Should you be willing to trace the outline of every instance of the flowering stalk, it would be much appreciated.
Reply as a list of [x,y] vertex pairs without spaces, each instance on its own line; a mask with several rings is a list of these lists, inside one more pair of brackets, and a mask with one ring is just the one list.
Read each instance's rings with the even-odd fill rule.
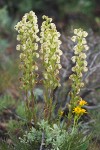
[[82,106],[86,104],[87,103],[83,100],[82,99],[79,94],[80,90],[84,85],[83,81],[82,83],[82,78],[83,72],[87,72],[88,70],[87,66],[86,55],[84,51],[86,51],[90,48],[87,46],[87,42],[85,38],[88,34],[87,32],[82,30],[83,29],[75,29],[74,32],[75,36],[72,37],[72,41],[75,42],[76,42],[76,46],[74,46],[74,56],[72,57],[72,61],[75,65],[76,66],[72,67],[72,72],[73,70],[72,76],[71,74],[69,78],[72,80],[72,92],[70,93],[71,97],[71,101],[70,102],[71,106],[70,111],[71,111],[70,115],[73,111],[78,117],[80,116],[85,113],[86,113],[86,110],[81,108],[83,107]]
[[[29,113],[28,117],[31,119],[33,118],[35,122],[36,118],[35,113],[35,103],[34,98],[33,89],[35,86],[37,79],[37,75],[36,71],[38,70],[37,61],[37,57],[38,59],[39,55],[37,51],[38,50],[38,46],[37,42],[39,41],[39,36],[38,38],[37,34],[39,31],[37,21],[37,17],[34,12],[30,11],[30,12],[25,14],[20,22],[19,21],[15,27],[15,29],[18,31],[17,40],[21,43],[17,45],[16,49],[23,51],[20,54],[20,60],[21,62],[19,67],[22,73],[21,80],[20,78],[21,84],[21,89],[25,90],[26,92],[26,103],[27,113]],[[31,102],[31,107],[30,105]]]
[[61,41],[59,40],[60,34],[61,33],[57,32],[56,27],[54,23],[52,23],[52,19],[47,17],[48,16],[43,16],[43,19],[45,19],[45,21],[43,21],[41,28],[41,34],[40,32],[41,40],[40,38],[41,48],[40,52],[41,54],[41,58],[43,66],[43,75],[44,79],[43,82],[45,90],[44,94],[45,96],[45,109],[44,113],[45,117],[46,118],[50,119],[51,118],[52,108],[52,102],[53,96],[52,98],[53,91],[56,87],[60,85],[59,82],[58,73],[59,75],[59,69],[61,69],[60,61],[60,57],[62,54],[62,50],[61,52],[60,47]]

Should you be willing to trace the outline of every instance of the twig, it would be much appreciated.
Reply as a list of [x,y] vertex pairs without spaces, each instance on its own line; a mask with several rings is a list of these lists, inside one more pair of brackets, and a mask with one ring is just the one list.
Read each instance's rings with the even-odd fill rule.
[[92,110],[93,109],[99,109],[100,108],[100,104],[96,106],[84,106],[84,108]]
[[100,86],[96,86],[98,87],[90,88],[84,88],[84,91],[81,95],[82,98],[86,97],[88,95],[92,92],[97,90],[100,89]]
[[99,52],[96,54],[95,55],[90,65],[90,67],[91,69],[95,61],[100,54],[100,52]]
[[91,120],[82,124],[84,125],[88,125],[92,123],[95,123],[95,120]]
[[42,138],[41,143],[40,150],[43,150],[43,146],[45,145],[44,140],[45,136],[43,131],[42,133]]
[[90,69],[88,73],[87,73],[83,79],[83,80],[87,78],[92,74],[94,73],[92,72],[94,72],[100,67],[100,63],[97,64],[97,65]]

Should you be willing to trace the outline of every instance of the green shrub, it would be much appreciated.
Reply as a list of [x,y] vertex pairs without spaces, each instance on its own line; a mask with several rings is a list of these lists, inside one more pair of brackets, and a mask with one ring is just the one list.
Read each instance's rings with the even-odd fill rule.
[[5,96],[0,97],[0,112],[4,111],[3,110],[8,108],[14,105],[15,104],[15,100],[10,96],[9,95],[5,95]]

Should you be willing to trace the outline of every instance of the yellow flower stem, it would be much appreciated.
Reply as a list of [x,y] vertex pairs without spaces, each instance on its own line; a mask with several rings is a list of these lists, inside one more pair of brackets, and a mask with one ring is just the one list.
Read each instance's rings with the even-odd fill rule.
[[36,119],[35,104],[34,97],[35,99],[33,92],[33,87],[31,90],[31,97],[32,105],[31,108],[32,106],[31,112],[32,114],[31,121],[33,118],[34,122],[34,126],[35,126],[37,122]]
[[78,126],[78,121],[80,117],[79,115],[75,115],[74,120],[73,126],[72,129],[72,133],[74,133],[74,129]]
[[52,91],[50,87],[49,85],[48,87],[48,83],[46,84],[45,85],[45,94],[44,92],[45,98],[44,96],[45,102],[44,115],[45,119],[49,121],[51,120],[52,110]]

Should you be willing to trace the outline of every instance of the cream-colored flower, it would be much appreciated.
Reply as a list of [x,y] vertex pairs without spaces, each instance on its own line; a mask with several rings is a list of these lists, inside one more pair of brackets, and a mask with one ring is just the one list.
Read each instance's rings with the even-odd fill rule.
[[84,45],[84,47],[86,51],[90,49],[89,48],[87,45]]
[[84,60],[83,64],[84,62],[84,66],[87,66],[87,61]]
[[17,35],[17,40],[20,41],[21,39],[19,35]]
[[58,67],[60,69],[63,67],[59,64]]
[[76,56],[74,56],[70,59],[75,63],[76,60]]
[[80,84],[81,87],[84,87],[84,83],[82,81]]
[[85,71],[83,72],[85,72],[89,71],[88,70],[87,66],[86,68],[85,66],[83,70]]
[[81,52],[79,55],[80,58],[85,59],[86,59],[87,55],[86,57],[86,54]]
[[77,45],[76,44],[73,48],[74,51],[75,49],[75,51],[79,49]]
[[76,34],[77,36],[78,30],[79,29],[74,29],[74,34]]
[[75,72],[76,71],[76,67],[72,67],[72,71]]
[[86,44],[87,42],[85,38],[82,39],[82,44]]
[[82,37],[83,33],[84,32],[80,31],[76,33],[78,34],[77,35],[80,37]]
[[34,69],[37,70],[38,70],[38,66],[35,65]]
[[20,50],[21,46],[19,44],[16,46],[16,50]]
[[74,36],[70,39],[74,42],[75,42],[77,38],[78,37]]
[[39,54],[37,53],[35,53],[36,57],[39,58]]
[[88,35],[89,34],[85,31],[83,31],[83,37],[87,37]]

